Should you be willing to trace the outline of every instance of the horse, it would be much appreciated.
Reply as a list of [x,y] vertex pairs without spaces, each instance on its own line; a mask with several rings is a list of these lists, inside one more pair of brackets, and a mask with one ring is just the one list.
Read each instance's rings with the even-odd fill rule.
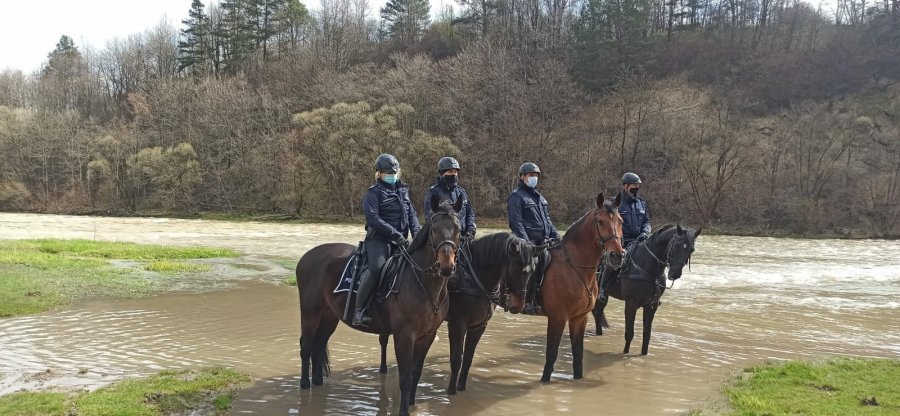
[[[650,341],[652,323],[662,296],[666,289],[666,277],[664,272],[668,267],[668,279],[674,282],[681,277],[684,266],[688,263],[693,252],[696,238],[702,233],[702,227],[696,231],[676,225],[669,224],[656,231],[644,243],[635,243],[628,268],[621,273],[622,277],[609,282],[608,292],[610,296],[625,301],[625,320],[626,324],[624,353],[628,354],[634,335],[634,323],[638,307],[643,309],[643,334],[641,355],[647,355]],[[605,320],[604,311],[606,304],[598,302],[593,312],[597,325],[597,334],[602,335],[602,324]]]
[[[452,206],[435,196],[430,200],[432,215],[407,249],[401,249],[401,254],[409,264],[397,278],[396,294],[390,295],[383,303],[373,302],[370,307],[372,320],[368,326],[353,326],[347,319],[344,323],[360,331],[377,334],[390,334],[394,336],[394,347],[399,370],[400,398],[399,415],[409,415],[409,406],[415,404],[415,395],[426,355],[435,337],[435,333],[445,318],[448,306],[447,284],[456,267],[456,257],[460,239],[460,226],[458,214],[462,207],[462,198]],[[296,269],[301,315],[301,389],[310,389],[310,361],[312,365],[312,385],[321,385],[329,371],[327,343],[344,315],[344,310],[351,292],[333,293],[343,273],[344,268],[355,247],[349,244],[331,243],[317,246],[305,253],[299,261]]]
[[[602,192],[596,196],[596,205],[569,228],[558,245],[549,247],[551,258],[542,282],[543,304],[542,314],[548,318],[547,333],[546,359],[541,382],[549,382],[558,354],[559,345],[565,328],[568,322],[573,359],[573,379],[583,379],[583,341],[589,313],[593,310],[598,293],[596,270],[607,251],[606,261],[610,266],[619,267],[624,251],[620,239],[622,232],[622,219],[617,210],[621,202],[621,194],[612,201],[606,201]],[[511,313],[519,313],[524,305],[524,292],[511,293]]]
[[[506,232],[498,232],[467,242],[463,242],[460,251],[463,260],[449,284],[450,304],[446,319],[448,327],[448,336],[450,348],[451,375],[447,389],[449,396],[466,389],[466,382],[476,347],[486,329],[487,323],[492,316],[495,304],[501,303],[499,292],[501,283],[507,291],[520,292],[537,265],[533,252],[534,248],[528,241]],[[387,373],[386,352],[388,336],[383,334],[380,338],[381,348],[380,373]],[[465,268],[470,266],[474,279],[467,276]]]

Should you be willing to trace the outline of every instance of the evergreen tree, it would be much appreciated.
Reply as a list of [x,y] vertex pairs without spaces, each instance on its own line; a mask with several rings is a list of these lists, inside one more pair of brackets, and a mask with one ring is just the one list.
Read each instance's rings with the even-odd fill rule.
[[67,77],[72,74],[73,70],[81,63],[82,58],[80,53],[74,43],[71,37],[63,34],[55,47],[47,56],[48,62],[43,71],[43,75],[55,75],[59,77]]
[[195,73],[205,73],[208,69],[208,64],[210,56],[209,45],[209,37],[210,31],[209,24],[209,20],[204,11],[204,6],[201,0],[193,0],[191,6],[188,19],[182,20],[185,27],[181,32],[181,39],[178,43],[178,52],[179,72],[188,69]]
[[389,0],[385,6],[381,9],[381,16],[386,25],[386,33],[392,40],[398,40],[404,44],[408,45],[421,39],[429,22],[429,11],[430,5],[428,0]]
[[255,25],[252,20],[257,13],[252,12],[253,7],[252,0],[223,0],[220,4],[223,14],[222,20],[216,30],[223,43],[222,57],[225,71],[235,74],[245,62],[256,46]]

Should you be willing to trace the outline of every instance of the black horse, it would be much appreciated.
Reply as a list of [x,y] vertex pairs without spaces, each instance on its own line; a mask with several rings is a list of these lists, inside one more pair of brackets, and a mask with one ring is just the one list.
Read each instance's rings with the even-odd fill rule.
[[[383,303],[373,303],[372,321],[369,326],[352,328],[366,332],[380,334],[393,334],[395,338],[395,349],[400,375],[400,415],[409,415],[409,404],[415,404],[415,395],[426,355],[434,339],[436,331],[446,316],[448,305],[447,283],[456,267],[456,252],[459,245],[460,225],[457,215],[462,206],[462,199],[452,206],[434,197],[430,202],[434,213],[404,253],[410,265],[398,276],[397,293],[388,297]],[[354,247],[347,244],[325,244],[312,248],[299,260],[296,271],[300,301],[301,323],[301,388],[310,388],[310,361],[312,364],[312,383],[319,386],[328,370],[327,343],[342,318],[347,300],[348,293],[333,293]]]
[[[464,241],[461,246],[457,271],[449,283],[450,305],[447,315],[448,333],[450,348],[451,375],[447,391],[451,395],[466,389],[466,382],[476,347],[486,329],[487,322],[491,319],[496,304],[505,302],[500,297],[501,285],[504,293],[521,294],[528,279],[536,267],[535,247],[526,240],[516,237],[506,231],[487,235],[471,241]],[[387,373],[386,352],[389,335],[380,336],[381,350],[380,372]]]
[[[668,279],[672,281],[680,279],[684,267],[689,261],[694,249],[695,240],[702,233],[702,227],[696,231],[676,225],[669,224],[656,231],[643,244],[635,244],[632,249],[631,260],[622,271],[620,278],[609,282],[608,295],[625,301],[625,320],[626,324],[624,353],[628,353],[634,336],[634,324],[637,308],[643,308],[643,334],[641,354],[647,355],[650,340],[652,323],[656,312],[660,304],[660,299],[666,288],[666,276],[664,272],[668,266]],[[593,311],[596,322],[597,335],[602,335],[602,327],[605,322],[604,308],[607,305],[598,301]]]

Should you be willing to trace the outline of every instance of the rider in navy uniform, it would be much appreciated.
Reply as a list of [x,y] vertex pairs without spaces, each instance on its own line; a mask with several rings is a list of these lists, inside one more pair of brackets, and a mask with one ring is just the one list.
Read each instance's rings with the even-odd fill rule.
[[369,270],[361,276],[355,306],[353,325],[367,325],[372,319],[363,314],[363,309],[379,279],[381,270],[392,250],[399,246],[409,245],[407,238],[410,233],[414,239],[421,228],[414,207],[410,200],[408,186],[400,181],[400,163],[392,154],[380,154],[375,161],[375,170],[376,184],[370,187],[363,201],[363,210],[365,214],[367,234],[366,249]]
[[[630,252],[637,243],[641,243],[648,238],[652,230],[646,202],[638,196],[642,181],[638,175],[627,171],[622,178],[623,187],[622,194],[622,202],[619,208],[619,212],[623,220],[622,228],[623,232],[623,246]],[[617,271],[608,267],[602,267],[599,296],[597,301],[605,303],[608,301],[607,287]]]
[[[550,218],[547,200],[536,189],[541,172],[540,168],[533,162],[525,162],[519,168],[517,189],[508,196],[508,222],[512,233],[518,237],[525,239],[536,245],[548,245],[553,240],[558,240],[560,236]],[[548,252],[544,251],[540,258],[540,263],[536,272],[531,280],[535,284],[541,280],[544,266],[549,260]],[[533,298],[527,300],[523,313],[534,313]],[[530,287],[529,292],[534,295],[536,287]]]
[[424,209],[425,217],[428,218],[431,214],[431,209],[430,202],[433,195],[437,195],[440,201],[450,201],[453,205],[460,197],[464,201],[462,210],[459,213],[459,221],[462,227],[461,231],[463,236],[470,239],[474,237],[476,231],[475,216],[475,212],[464,188],[458,184],[458,175],[461,169],[459,162],[455,158],[449,157],[444,157],[439,160],[437,170],[439,175],[435,183],[428,190],[425,195],[424,202]]

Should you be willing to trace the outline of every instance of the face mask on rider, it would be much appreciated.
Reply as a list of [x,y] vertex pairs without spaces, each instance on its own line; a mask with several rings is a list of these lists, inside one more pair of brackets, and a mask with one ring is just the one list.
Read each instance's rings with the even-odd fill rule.
[[445,175],[443,176],[442,177],[442,181],[448,186],[453,186],[457,184],[458,180],[458,176],[456,175]]
[[388,184],[392,184],[396,183],[398,179],[398,175],[396,174],[384,174],[382,178],[383,181]]
[[636,197],[638,195],[639,189],[640,188],[632,188],[628,191],[630,192],[632,196]]
[[531,177],[527,177],[525,181],[526,185],[532,188],[535,188],[538,182],[538,177],[534,176],[529,176]]

